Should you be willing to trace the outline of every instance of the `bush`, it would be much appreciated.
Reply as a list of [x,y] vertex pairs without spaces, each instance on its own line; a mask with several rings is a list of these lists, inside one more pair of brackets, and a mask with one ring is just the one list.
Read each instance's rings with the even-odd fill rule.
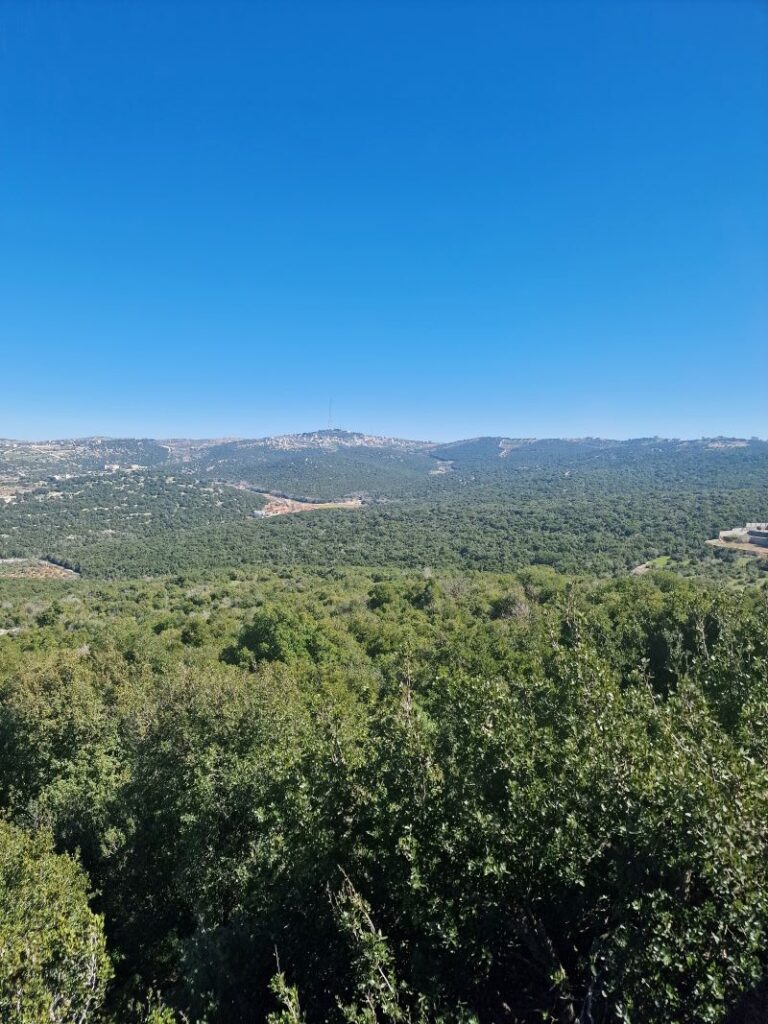
[[7,823],[0,823],[0,1019],[7,1024],[82,1024],[96,1019],[111,974],[101,919],[89,909],[86,876],[77,863],[68,856],[55,854],[46,835],[42,833],[29,834]]

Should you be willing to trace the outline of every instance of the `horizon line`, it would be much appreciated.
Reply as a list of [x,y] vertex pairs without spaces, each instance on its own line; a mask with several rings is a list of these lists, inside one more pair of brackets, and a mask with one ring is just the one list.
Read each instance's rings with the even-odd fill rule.
[[106,441],[132,440],[137,441],[153,441],[157,443],[180,441],[223,443],[278,440],[284,438],[324,435],[339,435],[356,436],[437,446],[441,446],[481,440],[499,440],[534,443],[553,441],[577,442],[584,441],[600,441],[620,444],[635,441],[660,441],[684,443],[710,441],[734,441],[767,443],[768,438],[754,434],[747,437],[742,435],[718,434],[681,437],[654,434],[614,437],[595,434],[567,435],[548,435],[474,434],[442,441],[355,429],[322,427],[318,429],[257,435],[237,434],[205,435],[197,436],[181,434],[169,435],[92,433],[31,438],[27,437],[0,437],[0,443],[27,444],[51,444],[67,442]]

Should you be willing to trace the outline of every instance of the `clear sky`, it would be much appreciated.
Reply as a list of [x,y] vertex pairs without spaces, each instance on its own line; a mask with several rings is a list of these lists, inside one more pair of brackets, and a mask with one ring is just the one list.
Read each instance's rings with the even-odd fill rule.
[[254,436],[326,426],[332,397],[334,426],[439,440],[487,433],[521,436],[768,435],[768,4],[758,0],[505,2],[427,0],[200,3],[1,0],[0,28],[0,436],[37,438],[98,433],[152,436]]

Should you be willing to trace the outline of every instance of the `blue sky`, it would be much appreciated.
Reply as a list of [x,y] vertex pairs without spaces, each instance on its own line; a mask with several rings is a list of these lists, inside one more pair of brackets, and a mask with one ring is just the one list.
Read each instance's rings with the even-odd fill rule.
[[33,438],[90,434],[165,436],[259,435],[325,426],[332,397],[334,426],[439,439],[484,434],[523,436],[768,435],[768,5],[755,0],[623,2],[358,2],[44,2],[5,0],[0,18],[0,435]]

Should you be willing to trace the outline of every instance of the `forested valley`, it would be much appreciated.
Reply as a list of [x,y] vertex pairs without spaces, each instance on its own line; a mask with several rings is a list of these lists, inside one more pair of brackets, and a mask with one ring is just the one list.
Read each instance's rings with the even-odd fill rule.
[[[3,455],[0,558],[50,560],[82,575],[68,579],[0,578],[0,1020],[18,1024],[425,1024],[432,1022],[592,1024],[735,1024],[748,1020],[768,984],[768,594],[765,559],[709,548],[705,540],[768,509],[768,444],[754,443],[593,442],[499,443],[498,438],[447,446],[372,447],[325,436],[288,450],[246,446],[111,442],[32,451],[9,446]],[[268,490],[317,501],[359,495],[364,506],[255,519]]]
[[[564,573],[608,576],[660,558],[681,574],[752,581],[765,579],[768,562],[711,549],[705,542],[722,530],[763,516],[768,504],[768,442],[727,440],[680,442],[651,439],[621,443],[595,440],[531,442],[489,438],[444,445],[370,438],[338,430],[240,443],[120,441],[59,442],[46,446],[0,444],[0,498],[5,490],[9,503],[0,506],[0,558],[46,558],[90,578],[129,578],[247,566],[332,568],[362,566],[510,571],[532,564],[548,565]],[[360,498],[361,508],[261,519],[253,518],[270,491],[314,502]]]

